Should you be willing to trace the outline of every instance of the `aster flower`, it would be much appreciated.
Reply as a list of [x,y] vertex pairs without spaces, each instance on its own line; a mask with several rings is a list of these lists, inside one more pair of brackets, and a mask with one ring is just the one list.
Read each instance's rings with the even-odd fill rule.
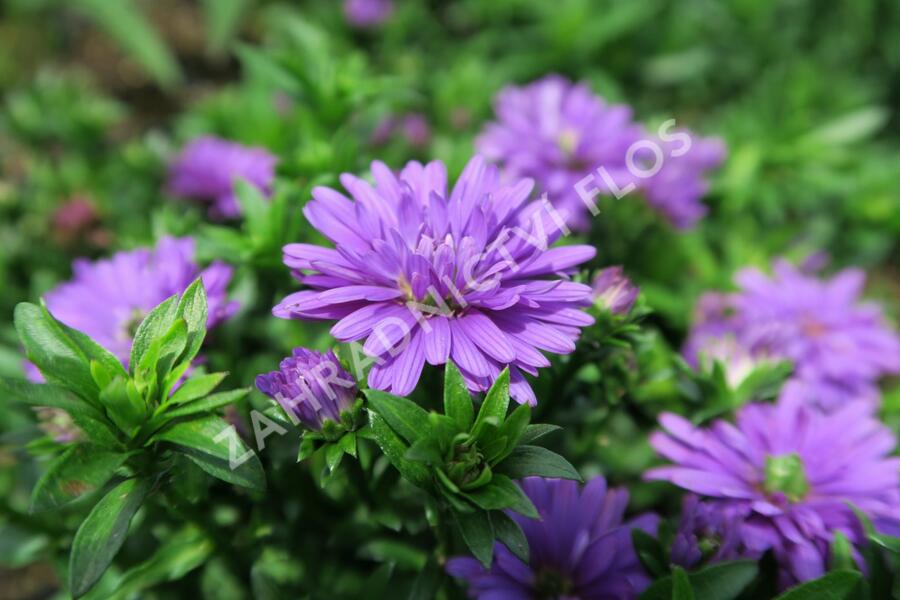
[[[653,140],[663,152],[653,160],[659,160],[659,170],[653,175],[641,180],[642,191],[649,205],[664,215],[671,224],[680,229],[689,229],[706,214],[707,209],[700,199],[707,193],[709,185],[705,178],[707,173],[721,165],[726,155],[726,149],[722,141],[716,138],[701,138],[683,130]],[[635,152],[635,158],[640,161],[642,152]]]
[[[489,124],[477,141],[479,151],[514,175],[532,177],[553,203],[567,214],[567,221],[572,228],[582,230],[589,226],[587,200],[581,194],[620,195],[636,188],[642,190],[649,204],[678,228],[691,227],[707,210],[699,200],[707,191],[706,172],[718,166],[726,154],[721,140],[697,137],[684,130],[650,135],[632,119],[632,111],[626,106],[608,104],[583,84],[574,84],[562,77],[551,75],[523,87],[510,87],[501,91],[495,103],[497,122]],[[578,184],[586,178],[591,182],[580,193]]]
[[782,400],[775,404],[749,404],[740,411],[735,425],[719,420],[706,429],[695,428],[686,419],[666,413],[659,420],[666,431],[651,435],[651,445],[674,465],[648,470],[645,479],[669,481],[704,498],[709,509],[722,510],[730,520],[742,515],[738,532],[745,556],[757,556],[772,549],[781,568],[780,581],[784,587],[822,575],[827,569],[829,546],[836,532],[844,533],[854,545],[865,542],[861,527],[850,505],[870,515],[900,514],[900,458],[890,456],[897,442],[892,432],[874,417],[872,405],[852,402],[831,415],[796,400]]
[[[638,180],[629,170],[625,160],[629,147],[643,137],[642,128],[632,120],[632,109],[621,105],[609,105],[583,84],[574,84],[561,76],[551,75],[523,87],[509,87],[501,91],[495,102],[497,121],[489,124],[476,142],[479,151],[492,161],[500,163],[513,177],[532,177],[555,206],[565,213],[568,225],[574,229],[585,229],[589,224],[587,207],[576,190],[576,183],[603,167],[619,190]],[[613,189],[596,176],[594,183],[604,194],[611,195]]]
[[393,11],[393,2],[390,0],[345,0],[343,6],[344,15],[350,25],[360,28],[368,28],[377,26],[383,23],[389,18]]
[[631,529],[638,528],[650,533],[655,532],[657,521],[656,515],[646,515],[629,522],[623,522],[629,494],[623,489],[608,490],[604,478],[597,476],[580,489],[574,481],[536,478],[527,478],[520,484],[538,510],[540,520],[530,519],[512,512],[507,512],[521,527],[528,541],[530,560],[525,564],[500,543],[494,545],[494,560],[490,569],[486,569],[472,557],[454,557],[447,562],[447,572],[468,582],[470,598],[528,599],[532,598],[627,599],[635,598],[650,582],[639,561],[631,542]]
[[710,562],[718,562],[738,559],[753,554],[744,547],[741,535],[741,523],[750,513],[749,506],[734,504],[719,504],[702,501],[696,494],[687,494],[684,499],[679,527],[672,542],[671,555],[671,562],[685,568],[694,568],[706,559]]
[[731,337],[752,356],[792,361],[796,373],[782,392],[831,409],[851,399],[876,399],[878,395],[875,383],[880,376],[900,372],[900,338],[887,326],[878,305],[858,301],[865,279],[860,269],[846,269],[828,281],[806,274],[784,261],[777,261],[772,279],[755,269],[741,270],[736,279],[741,291],[729,295],[713,294],[701,299],[701,309],[685,349],[687,359],[697,365],[700,356],[724,337]]
[[290,357],[285,358],[280,364],[280,370],[257,376],[256,385],[260,391],[278,401],[290,417],[300,422],[309,429],[320,431],[325,421],[339,423],[342,419],[342,413],[350,410],[355,402],[357,388],[354,380],[342,367],[333,352],[322,353],[302,348],[296,348]]
[[194,241],[190,238],[175,238],[167,237],[160,240],[155,249],[146,248],[117,253],[110,258],[92,262],[81,258],[73,263],[73,279],[57,287],[45,296],[48,309],[59,321],[88,335],[127,365],[134,335],[139,324],[150,311],[169,296],[182,293],[198,276],[202,278],[208,299],[208,326],[212,327],[233,314],[238,303],[226,299],[226,289],[232,275],[232,267],[216,261],[202,272],[194,260]]
[[639,290],[624,274],[621,266],[612,266],[604,269],[597,273],[592,284],[593,300],[599,305],[616,315],[627,314],[633,306],[637,297]]
[[459,367],[470,390],[485,391],[506,365],[510,366],[512,395],[520,402],[537,403],[524,375],[550,364],[540,350],[561,354],[572,353],[581,328],[594,320],[578,308],[591,304],[591,288],[565,279],[562,275],[596,254],[592,246],[547,247],[561,234],[557,216],[546,203],[527,201],[533,185],[528,179],[501,185],[497,170],[478,157],[469,162],[452,191],[448,191],[444,164],[410,162],[397,176],[379,161],[371,165],[376,186],[346,173],[340,178],[353,201],[333,189],[318,187],[303,211],[309,221],[336,245],[335,250],[307,244],[290,244],[284,248],[284,259],[299,281],[312,288],[289,295],[272,311],[278,317],[312,320],[337,320],[330,333],[342,342],[365,340],[364,353],[376,360],[368,375],[368,386],[403,396],[413,391],[425,364],[442,365],[450,358]]
[[210,202],[210,215],[216,218],[231,218],[239,216],[241,212],[234,190],[235,180],[242,179],[259,189],[264,194],[270,194],[274,176],[274,169],[277,159],[264,148],[250,147],[216,137],[208,136],[196,139],[186,146],[170,167],[168,187],[174,195]]

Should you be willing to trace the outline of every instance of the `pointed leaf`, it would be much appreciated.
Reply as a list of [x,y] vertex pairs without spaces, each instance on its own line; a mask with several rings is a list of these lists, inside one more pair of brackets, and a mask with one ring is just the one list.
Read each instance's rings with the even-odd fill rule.
[[509,509],[531,518],[538,518],[538,513],[536,508],[528,497],[519,486],[506,476],[495,473],[488,484],[477,489],[463,494],[483,510],[498,510]]
[[72,595],[77,598],[85,594],[99,579],[112,561],[125,539],[131,519],[143,503],[151,487],[148,481],[141,479],[130,479],[121,483],[109,492],[99,501],[79,528],[75,536],[70,557],[69,576],[69,585]]
[[507,413],[509,401],[509,370],[507,366],[501,373],[497,379],[488,391],[478,413],[472,432],[475,437],[479,437],[482,428],[485,421],[491,417],[498,419],[498,425],[504,421]]
[[30,512],[39,512],[59,508],[98,490],[112,478],[116,470],[129,458],[127,454],[106,451],[90,444],[79,444],[69,448],[52,462],[33,490],[31,501]]
[[428,435],[430,428],[428,413],[413,401],[374,389],[367,389],[365,394],[371,407],[380,415],[395,432],[410,443],[414,442],[421,437]]
[[187,327],[187,342],[182,361],[192,361],[197,354],[205,338],[208,315],[208,301],[202,279],[198,277],[184,292],[179,300],[176,315],[185,320]]
[[505,474],[514,479],[519,479],[530,476],[534,476],[582,480],[576,469],[563,457],[543,447],[526,445],[516,447],[509,456],[495,467],[496,472]]
[[468,432],[472,426],[474,418],[474,411],[472,397],[459,370],[453,362],[448,360],[445,366],[443,397],[445,414],[454,420],[461,431]]
[[849,600],[862,582],[862,574],[856,571],[833,571],[818,579],[797,586],[778,596],[777,600]]
[[673,569],[672,580],[673,578],[673,589],[672,600],[696,600],[687,574],[684,569],[676,565]]
[[530,444],[540,438],[556,431],[561,430],[561,427],[551,424],[532,424],[527,426],[519,441],[520,445]]
[[210,395],[200,400],[193,401],[185,405],[172,410],[168,410],[163,414],[167,418],[183,417],[206,412],[214,412],[220,408],[234,404],[248,394],[251,388],[240,389],[222,392]]
[[453,513],[462,537],[474,556],[488,569],[491,565],[493,554],[494,533],[491,519],[485,511],[477,511],[467,514]]
[[222,372],[196,376],[190,378],[183,382],[181,386],[174,392],[168,400],[168,404],[176,405],[186,403],[204,397],[214,390],[228,374],[227,372]]
[[136,331],[131,351],[129,364],[132,372],[136,372],[137,367],[141,364],[143,358],[155,340],[163,336],[172,326],[176,318],[178,295],[173,295],[154,308],[143,320]]
[[378,413],[369,412],[369,420],[376,443],[388,458],[393,466],[400,472],[403,477],[416,486],[427,489],[431,482],[430,472],[425,465],[411,461],[405,458],[408,447]]
[[217,416],[208,416],[177,423],[156,434],[152,439],[158,442],[168,442],[176,445],[179,450],[209,474],[230,483],[256,490],[265,490],[265,475],[261,464],[256,454],[249,450],[232,425]]
[[527,538],[518,523],[503,512],[499,511],[494,511],[490,513],[490,517],[497,539],[503,543],[511,552],[526,564],[529,564],[529,547]]
[[[689,574],[688,578],[695,597],[702,600],[735,600],[748,585],[753,581],[759,571],[757,562],[752,560],[739,560],[714,564]],[[673,596],[673,579],[670,575],[655,582],[640,595],[639,600],[671,600]]]

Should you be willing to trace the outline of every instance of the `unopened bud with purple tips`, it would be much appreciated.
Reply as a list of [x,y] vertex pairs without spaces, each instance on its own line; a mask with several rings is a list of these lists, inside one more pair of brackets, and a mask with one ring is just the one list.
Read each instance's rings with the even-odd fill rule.
[[599,306],[617,315],[627,314],[633,306],[637,297],[639,290],[624,274],[621,266],[613,266],[601,270],[595,277],[592,285],[594,302]]
[[295,348],[291,356],[282,360],[279,370],[257,376],[256,385],[259,390],[277,401],[293,421],[315,431],[321,431],[327,421],[345,425],[352,425],[346,422],[355,404],[357,389],[355,381],[341,365],[333,352],[322,353],[304,348]]

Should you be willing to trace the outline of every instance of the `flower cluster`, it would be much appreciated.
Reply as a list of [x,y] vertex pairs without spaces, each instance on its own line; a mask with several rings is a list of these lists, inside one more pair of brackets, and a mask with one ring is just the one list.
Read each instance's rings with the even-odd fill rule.
[[311,288],[291,294],[275,307],[274,315],[284,318],[337,321],[330,333],[341,342],[365,341],[363,351],[375,361],[368,376],[369,386],[404,396],[413,390],[426,363],[439,366],[451,358],[460,369],[470,390],[486,391],[505,366],[510,366],[512,395],[520,402],[537,403],[524,375],[550,364],[541,351],[563,354],[573,352],[581,328],[594,322],[581,308],[591,304],[591,287],[564,279],[563,275],[596,254],[591,246],[576,245],[548,248],[561,234],[558,216],[547,203],[529,202],[533,182],[525,179],[502,184],[497,169],[477,156],[469,162],[452,190],[448,190],[444,164],[410,162],[397,176],[379,161],[371,164],[375,185],[346,173],[340,178],[353,200],[330,188],[317,187],[303,211],[310,223],[335,244],[334,249],[307,244],[288,244],[283,257],[299,281]]
[[[725,155],[724,147],[719,140],[698,138],[685,132],[650,135],[633,118],[630,108],[619,105],[609,105],[583,84],[575,84],[554,74],[523,87],[510,87],[502,91],[495,102],[496,121],[487,126],[477,142],[479,150],[488,158],[499,163],[513,176],[534,178],[542,192],[565,214],[568,223],[573,229],[586,230],[589,223],[587,206],[577,190],[577,183],[602,168],[605,176],[595,178],[594,183],[603,195],[614,195],[631,187],[642,188],[648,202],[679,228],[691,227],[706,211],[700,200],[707,190],[704,174],[721,163]],[[660,156],[647,151],[651,147],[659,151]]]
[[877,305],[858,302],[865,276],[857,269],[847,269],[828,281],[806,274],[783,260],[774,265],[774,276],[770,278],[754,268],[742,271],[735,278],[741,290],[733,294],[708,294],[700,300],[696,321],[685,349],[688,360],[696,364],[725,342],[742,350],[741,354],[757,360],[772,359],[789,360],[794,364],[795,373],[781,395],[797,397],[830,410],[849,400],[876,400],[878,395],[875,383],[881,375],[900,372],[900,339],[886,324]]
[[92,262],[81,258],[73,263],[73,278],[47,294],[45,300],[49,311],[61,322],[88,335],[126,364],[129,358],[133,338],[137,327],[149,311],[171,295],[182,293],[198,276],[202,278],[208,299],[208,327],[214,326],[230,316],[237,310],[237,303],[226,298],[227,288],[232,276],[232,267],[217,261],[202,271],[194,260],[194,241],[190,238],[164,237],[154,249],[146,248],[117,253],[110,258]]
[[502,544],[495,544],[493,565],[488,570],[472,557],[456,557],[447,562],[447,572],[468,582],[470,597],[483,599],[498,598],[520,599],[535,598],[578,598],[586,600],[612,598],[630,599],[636,597],[650,582],[632,545],[631,530],[636,528],[654,534],[658,518],[654,515],[645,515],[627,523],[623,519],[629,497],[625,490],[608,488],[603,477],[597,476],[580,489],[574,481],[536,478],[526,478],[520,485],[538,510],[541,519],[530,519],[512,512],[508,513],[521,527],[528,541],[530,558],[526,565]]
[[234,142],[210,136],[197,138],[186,146],[170,167],[168,187],[173,194],[210,203],[210,213],[214,218],[223,219],[238,217],[241,212],[234,190],[234,181],[242,178],[268,196],[271,192],[277,158],[262,148],[243,146]]
[[665,431],[651,435],[651,446],[675,464],[648,470],[646,479],[668,481],[703,497],[704,507],[692,510],[682,531],[679,554],[683,563],[692,564],[699,558],[700,549],[692,546],[689,532],[712,531],[722,541],[721,556],[758,556],[770,549],[776,554],[783,586],[818,577],[827,569],[830,544],[838,531],[858,545],[864,541],[861,527],[851,505],[873,517],[900,514],[900,458],[890,456],[896,445],[894,434],[874,417],[872,407],[864,403],[851,403],[829,415],[796,399],[783,399],[777,404],[750,404],[740,411],[735,425],[719,420],[706,429],[696,428],[683,418],[667,413],[659,419]]

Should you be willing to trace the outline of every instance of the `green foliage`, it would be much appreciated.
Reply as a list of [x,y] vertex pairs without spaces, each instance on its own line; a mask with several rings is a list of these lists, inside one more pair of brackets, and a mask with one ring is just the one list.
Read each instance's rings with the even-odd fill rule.
[[545,448],[520,444],[529,424],[531,410],[528,405],[521,405],[507,415],[509,403],[509,371],[505,369],[488,391],[476,415],[471,396],[456,365],[449,361],[445,368],[444,397],[444,414],[429,413],[412,401],[376,390],[367,390],[366,395],[376,434],[376,441],[405,479],[439,497],[445,510],[452,513],[461,535],[475,556],[486,565],[490,565],[494,539],[499,539],[518,555],[526,553],[520,533],[500,511],[508,509],[530,518],[538,518],[537,512],[530,500],[513,480],[533,475],[580,480],[580,475],[563,457]]

